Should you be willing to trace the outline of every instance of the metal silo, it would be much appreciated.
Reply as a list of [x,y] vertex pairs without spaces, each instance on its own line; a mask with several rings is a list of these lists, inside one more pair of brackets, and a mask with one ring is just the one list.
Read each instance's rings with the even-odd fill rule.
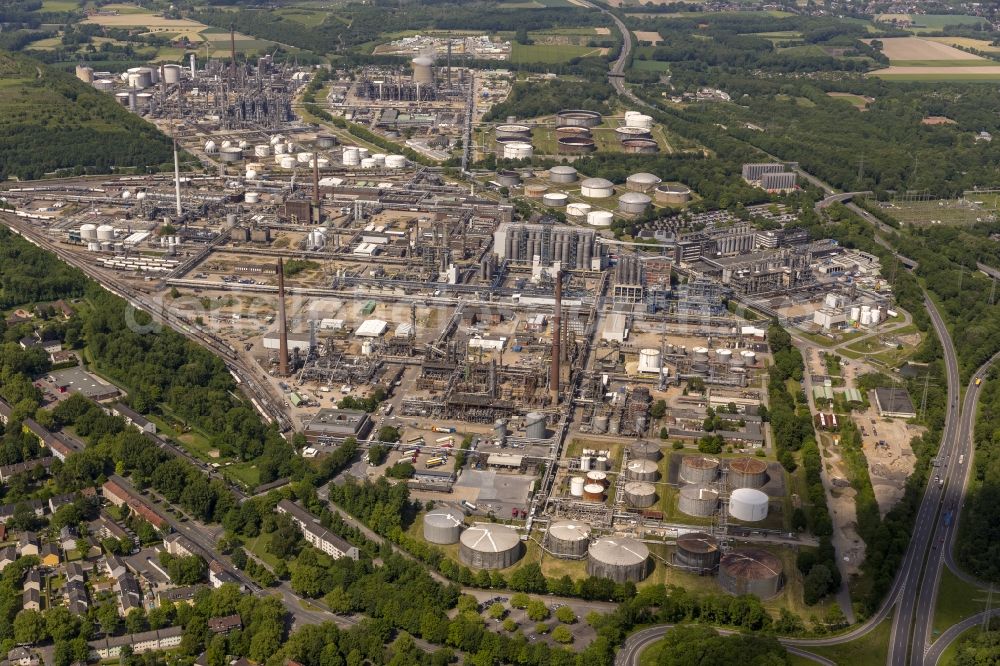
[[584,523],[576,521],[558,521],[550,524],[546,534],[546,549],[556,556],[564,558],[581,559],[587,554],[591,531],[589,526]]
[[718,459],[706,456],[685,456],[682,460],[680,467],[680,479],[685,482],[696,484],[701,484],[714,482],[718,476],[720,464]]
[[545,439],[547,432],[547,418],[544,413],[536,412],[530,412],[525,419],[525,425],[526,437],[529,439]]
[[597,470],[587,472],[586,479],[588,484],[596,484],[606,488],[610,485],[606,472]]
[[698,517],[709,517],[717,511],[719,503],[719,491],[708,486],[699,484],[686,486],[679,491],[678,509],[688,515]]
[[649,551],[646,545],[639,541],[628,537],[611,536],[598,539],[591,543],[588,552],[587,573],[591,576],[609,579],[618,583],[643,581],[649,573]]
[[502,569],[513,565],[521,556],[522,548],[519,536],[515,530],[505,525],[504,524],[477,524],[467,529],[461,534],[459,558],[462,563],[475,569]]
[[653,484],[641,481],[631,481],[625,484],[625,498],[632,507],[643,509],[651,507],[656,501],[656,492]]
[[718,581],[723,590],[734,595],[753,594],[764,600],[773,597],[780,591],[783,584],[783,565],[778,557],[767,551],[755,549],[733,551],[723,556],[720,563]]
[[763,459],[746,457],[734,459],[729,462],[728,482],[731,489],[744,488],[761,488],[768,482],[767,464]]
[[423,530],[424,538],[429,542],[437,544],[452,544],[458,542],[465,517],[461,511],[451,508],[438,508],[427,513],[423,520]]
[[729,503],[729,513],[731,517],[744,522],[757,522],[766,518],[769,506],[769,498],[764,492],[751,488],[738,488],[731,493]]
[[626,469],[627,477],[632,480],[649,482],[658,480],[659,474],[657,463],[651,460],[638,459],[629,462]]
[[657,444],[642,440],[629,445],[629,458],[633,460],[646,460],[657,461],[662,458],[662,454],[660,448]]
[[591,502],[604,502],[604,495],[605,487],[600,484],[594,483],[587,483],[583,488],[583,500]]
[[680,536],[677,538],[674,562],[676,566],[701,573],[713,571],[718,566],[720,559],[720,552],[717,540],[711,535],[701,532],[692,532]]

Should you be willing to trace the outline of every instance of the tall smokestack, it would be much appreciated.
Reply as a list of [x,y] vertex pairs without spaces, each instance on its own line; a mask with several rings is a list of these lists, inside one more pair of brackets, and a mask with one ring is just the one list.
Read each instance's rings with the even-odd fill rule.
[[191,53],[189,58],[190,68],[190,73],[193,81],[196,77],[196,57],[195,53]]
[[288,349],[287,326],[285,306],[285,293],[284,280],[283,259],[280,258],[277,266],[278,286],[278,305],[279,327],[279,374],[285,377],[288,373]]
[[559,401],[560,383],[561,333],[561,310],[562,288],[562,269],[556,272],[555,297],[555,306],[552,330],[552,348],[550,372],[550,391],[553,405],[558,405]]
[[236,54],[235,43],[235,29],[233,24],[231,24],[231,29],[230,33],[231,41],[231,77],[234,83],[236,82],[237,76]]
[[173,152],[175,172],[175,185],[176,213],[178,218],[182,217],[182,212],[180,188],[179,163],[176,137],[173,135]]
[[322,222],[321,209],[321,203],[319,187],[319,175],[318,162],[319,156],[318,152],[313,152],[313,206],[315,218],[315,222],[318,224]]

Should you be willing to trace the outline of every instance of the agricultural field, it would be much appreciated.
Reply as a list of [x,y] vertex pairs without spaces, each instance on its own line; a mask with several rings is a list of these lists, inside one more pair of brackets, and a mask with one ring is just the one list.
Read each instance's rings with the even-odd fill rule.
[[876,22],[888,22],[895,21],[897,25],[909,23],[909,27],[900,26],[914,33],[941,31],[944,27],[953,25],[974,26],[986,23],[985,19],[978,17],[963,15],[935,15],[913,14],[882,14],[875,17]]
[[604,55],[607,49],[573,45],[574,44],[540,44],[524,45],[517,43],[512,44],[511,62],[515,64],[534,62],[551,63],[560,63],[567,62],[573,58]]
[[951,80],[987,81],[1000,79],[1000,66],[993,61],[964,51],[944,43],[916,37],[890,38],[882,40],[884,53],[890,60],[890,66],[870,73],[874,76],[890,80],[914,80],[918,81]]
[[871,97],[863,96],[850,93],[838,92],[826,92],[827,96],[847,101],[860,111],[866,111],[869,105],[873,103],[875,99]]
[[993,45],[991,41],[964,37],[926,37],[925,40],[945,44],[959,48],[969,48],[986,53],[1000,53],[1000,46]]
[[945,200],[911,201],[897,200],[880,204],[881,208],[905,225],[923,226],[938,225],[959,225],[972,224],[996,216],[996,202],[987,200],[953,199]]
[[889,59],[893,65],[898,61],[983,61],[982,57],[967,53],[944,43],[916,37],[882,38],[882,51]]

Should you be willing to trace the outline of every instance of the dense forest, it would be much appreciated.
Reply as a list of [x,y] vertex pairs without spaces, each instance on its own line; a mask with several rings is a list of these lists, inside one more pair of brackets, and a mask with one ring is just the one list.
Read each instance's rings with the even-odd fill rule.
[[117,167],[157,168],[171,159],[170,141],[151,125],[121,107],[112,97],[98,91],[66,73],[55,70],[22,55],[0,52],[0,140],[0,180],[13,176],[32,179],[58,169],[66,169],[76,173],[106,173]]
[[537,81],[516,83],[507,99],[491,108],[487,116],[487,120],[501,120],[511,116],[519,118],[534,118],[553,114],[564,109],[585,109],[607,114],[612,111],[608,103],[615,95],[613,88],[604,80],[593,81],[565,80]]

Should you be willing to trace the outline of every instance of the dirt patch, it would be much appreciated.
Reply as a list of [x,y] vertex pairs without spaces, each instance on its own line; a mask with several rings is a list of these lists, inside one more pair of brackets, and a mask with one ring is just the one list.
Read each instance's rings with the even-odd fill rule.
[[662,38],[658,32],[652,31],[635,31],[634,33],[637,39],[642,42],[648,42],[655,45],[661,42]]
[[606,27],[597,27],[593,29],[597,35],[606,36],[611,34],[610,28]]
[[926,125],[945,125],[956,124],[955,120],[942,116],[929,116],[921,119],[921,124]]
[[854,421],[863,431],[863,451],[868,462],[870,478],[881,516],[885,516],[903,496],[906,480],[913,471],[916,459],[910,446],[910,440],[923,432],[920,427],[910,425],[899,419],[885,419],[878,417],[876,409],[872,407],[868,411],[854,414]]
[[147,14],[118,14],[120,15],[92,16],[86,19],[83,23],[90,23],[112,27],[128,27],[137,26],[151,29],[178,29],[182,30],[194,28],[205,28],[205,25],[196,21],[185,19],[169,19],[159,16]]
[[882,51],[891,61],[898,60],[910,61],[921,60],[983,60],[982,57],[962,51],[949,45],[916,37],[903,37],[899,38],[886,38],[881,40],[883,45]]

